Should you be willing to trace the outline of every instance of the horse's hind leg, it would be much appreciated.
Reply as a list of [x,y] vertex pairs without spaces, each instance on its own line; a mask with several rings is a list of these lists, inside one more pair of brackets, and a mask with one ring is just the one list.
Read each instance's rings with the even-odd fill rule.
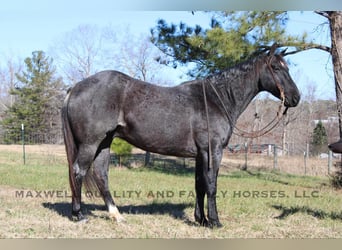
[[81,208],[81,192],[84,175],[80,174],[79,171],[80,168],[79,167],[78,161],[76,161],[73,166],[74,173],[71,173],[75,175],[74,187],[72,188],[74,189],[72,197],[72,219],[79,221],[82,221],[86,219],[82,213]]
[[97,186],[103,198],[109,212],[114,218],[117,222],[121,222],[125,221],[124,217],[121,215],[117,207],[116,206],[109,190],[108,179],[108,175],[110,159],[110,149],[108,148],[104,148],[106,149],[102,149],[95,159],[94,164],[94,169],[95,175],[94,175],[96,183]]
[[74,183],[72,189],[73,189],[72,202],[72,217],[79,221],[84,220],[86,219],[82,213],[81,208],[81,195],[82,185],[84,178],[86,175],[93,161],[94,156],[96,151],[94,149],[95,147],[90,146],[80,145],[76,160],[73,166],[73,173],[69,173],[75,176],[70,176],[70,179],[74,179]]

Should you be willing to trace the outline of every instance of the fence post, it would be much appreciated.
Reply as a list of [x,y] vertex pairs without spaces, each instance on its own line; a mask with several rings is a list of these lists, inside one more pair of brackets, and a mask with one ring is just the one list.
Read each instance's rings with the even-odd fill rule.
[[248,146],[247,142],[244,143],[245,151],[245,163],[242,169],[242,170],[246,171],[247,170],[248,162]]
[[305,150],[304,155],[304,175],[306,175],[307,163],[307,153]]
[[332,152],[333,151],[329,150],[328,159],[328,175],[330,175],[330,173],[332,165]]
[[270,143],[268,146],[267,155],[268,157],[272,155],[272,146]]
[[24,166],[26,162],[25,147],[25,135],[24,128],[24,124],[21,124],[21,135],[22,139],[23,153],[23,160]]
[[277,151],[277,147],[275,143],[274,145],[274,169],[275,171],[278,167],[278,163],[277,154],[278,154]]

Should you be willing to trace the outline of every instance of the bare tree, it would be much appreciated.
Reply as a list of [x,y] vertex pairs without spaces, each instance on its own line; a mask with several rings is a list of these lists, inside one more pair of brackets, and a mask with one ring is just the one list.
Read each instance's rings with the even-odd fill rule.
[[3,111],[7,110],[7,108],[12,106],[14,102],[14,96],[10,94],[10,90],[16,87],[17,87],[18,81],[15,75],[17,73],[22,69],[22,63],[20,59],[16,60],[13,56],[7,56],[7,60],[6,65],[0,67],[0,113]]
[[81,25],[71,31],[64,34],[61,38],[56,41],[50,50],[50,53],[54,59],[60,71],[64,77],[66,82],[71,85],[95,73],[103,67],[102,65],[102,32],[97,26],[89,25]]
[[104,35],[106,42],[110,41],[115,44],[111,46],[107,44],[106,49],[107,58],[105,58],[106,62],[110,64],[106,66],[108,67],[114,68],[124,72],[129,75],[135,78],[161,85],[168,85],[168,82],[164,78],[160,76],[164,69],[169,69],[164,65],[159,64],[156,59],[161,57],[162,53],[152,44],[149,37],[143,34],[135,35],[130,31],[129,26],[122,30],[115,28],[116,32],[113,32],[114,27],[108,26],[105,30]]

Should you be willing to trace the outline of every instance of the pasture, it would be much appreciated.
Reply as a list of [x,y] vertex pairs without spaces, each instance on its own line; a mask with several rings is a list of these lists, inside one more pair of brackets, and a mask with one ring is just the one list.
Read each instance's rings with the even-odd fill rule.
[[43,146],[27,146],[27,163],[23,166],[20,146],[0,146],[0,238],[338,238],[342,237],[342,192],[331,189],[327,176],[301,176],[267,169],[250,167],[246,172],[230,166],[229,159],[224,159],[218,179],[218,211],[223,227],[216,229],[203,228],[195,224],[193,214],[195,201],[194,178],[194,170],[192,166],[156,164],[152,167],[127,168],[121,167],[111,167],[109,174],[110,189],[118,207],[127,221],[123,223],[117,223],[108,216],[103,202],[95,192],[91,199],[85,192],[83,198],[85,213],[90,220],[86,223],[77,223],[70,220],[71,193],[68,182],[68,170],[63,146],[41,145]]

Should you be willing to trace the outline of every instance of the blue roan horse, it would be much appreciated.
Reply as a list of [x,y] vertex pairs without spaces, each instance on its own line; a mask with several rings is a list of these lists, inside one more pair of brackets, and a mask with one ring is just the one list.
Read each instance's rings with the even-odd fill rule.
[[[274,50],[257,56],[250,60],[228,69],[219,74],[199,80],[190,81],[175,87],[161,87],[135,79],[116,71],[106,71],[100,72],[76,84],[69,92],[65,100],[62,110],[63,131],[69,167],[69,177],[72,194],[72,214],[76,219],[81,220],[85,218],[81,211],[81,187],[86,175],[91,176],[102,196],[110,214],[118,221],[124,220],[113,200],[108,187],[108,175],[110,152],[110,145],[114,137],[119,137],[144,150],[161,154],[183,157],[192,157],[196,159],[195,181],[196,197],[195,220],[203,226],[221,226],[217,213],[216,202],[217,179],[223,148],[227,146],[237,119],[254,97],[261,91],[266,91],[283,100],[286,107],[293,107],[297,105],[300,99],[300,94],[294,82],[290,76],[288,68],[281,54],[275,54]],[[209,208],[206,215],[204,211],[204,200],[206,194]]]

